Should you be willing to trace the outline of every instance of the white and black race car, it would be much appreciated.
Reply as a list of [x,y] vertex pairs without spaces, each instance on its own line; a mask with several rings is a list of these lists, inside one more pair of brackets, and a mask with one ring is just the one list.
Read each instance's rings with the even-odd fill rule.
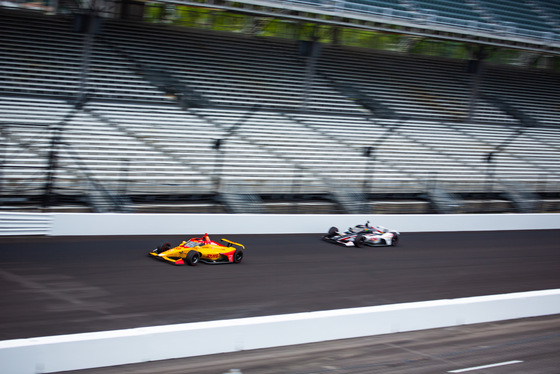
[[323,240],[346,246],[350,246],[363,247],[364,245],[373,246],[396,246],[399,241],[400,233],[397,231],[380,226],[371,226],[368,220],[365,225],[358,225],[351,227],[346,231],[342,233],[339,231],[337,227],[331,227],[328,232],[327,235],[323,236]]

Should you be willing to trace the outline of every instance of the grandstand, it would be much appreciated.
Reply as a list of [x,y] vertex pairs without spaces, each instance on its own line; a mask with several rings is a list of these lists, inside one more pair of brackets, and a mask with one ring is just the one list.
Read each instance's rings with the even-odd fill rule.
[[[0,74],[0,137],[2,144],[0,195],[3,210],[179,212],[417,213],[448,212],[547,212],[560,210],[560,74],[552,62],[560,52],[558,8],[544,1],[528,1],[514,8],[499,0],[446,1],[441,0],[371,1],[235,1],[239,12],[290,20],[305,16],[321,22],[319,15],[345,15],[336,28],[345,27],[350,18],[356,27],[384,29],[393,24],[396,35],[405,35],[399,48],[381,50],[322,41],[320,36],[297,38],[271,37],[254,32],[233,32],[146,22],[105,15],[84,33],[82,11],[62,1],[60,11],[40,12],[23,3],[4,3],[0,8],[0,58],[3,68]],[[467,59],[412,53],[413,46],[442,27],[447,31],[441,38],[462,38],[475,52]],[[491,50],[508,43],[522,52],[516,66],[484,60],[482,46]],[[218,12],[235,12],[233,2],[208,3]],[[416,21],[420,35],[411,36],[408,26]],[[470,38],[484,32],[490,33],[475,45]],[[165,2],[161,4],[205,5],[186,1]],[[529,67],[538,60],[553,66]],[[490,35],[500,32],[499,43]]]

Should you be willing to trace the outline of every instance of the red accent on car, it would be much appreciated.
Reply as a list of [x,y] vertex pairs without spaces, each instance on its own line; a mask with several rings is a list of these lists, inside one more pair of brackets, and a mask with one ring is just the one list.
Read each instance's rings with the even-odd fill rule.
[[223,253],[219,253],[222,255],[227,256],[229,262],[233,262],[233,256],[235,252],[235,250],[232,251]]
[[175,263],[177,265],[183,265],[185,264],[183,259],[178,259],[180,260],[176,260]]

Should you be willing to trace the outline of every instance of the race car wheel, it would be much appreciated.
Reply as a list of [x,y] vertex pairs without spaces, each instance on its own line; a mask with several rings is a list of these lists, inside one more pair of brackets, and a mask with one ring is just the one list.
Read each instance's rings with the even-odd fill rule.
[[358,234],[354,240],[354,245],[357,247],[363,247],[365,244],[366,239],[364,235],[360,234]]
[[338,228],[336,227],[332,227],[328,230],[327,237],[329,237],[330,238],[334,236],[338,233]]
[[233,262],[235,263],[239,263],[243,260],[244,254],[242,249],[236,249],[233,256]]
[[399,241],[399,236],[395,234],[394,235],[392,239],[391,246],[397,246],[397,245]]
[[156,249],[156,253],[162,253],[170,249],[171,248],[171,244],[167,242],[162,242]]
[[186,258],[186,263],[191,266],[196,266],[199,261],[200,257],[200,253],[196,251],[192,250],[188,252]]

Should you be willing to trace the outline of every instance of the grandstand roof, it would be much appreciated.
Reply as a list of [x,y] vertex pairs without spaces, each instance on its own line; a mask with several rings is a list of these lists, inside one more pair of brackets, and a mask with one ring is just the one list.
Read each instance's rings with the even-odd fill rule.
[[508,5],[508,1],[498,0],[479,0],[475,1],[457,0],[412,0],[408,1],[388,0],[283,0],[279,1],[263,0],[158,0],[157,3],[208,7],[268,17],[282,18],[348,27],[359,28],[481,44],[543,52],[556,55],[560,54],[560,22],[558,18],[560,7],[555,7],[544,1],[516,2],[515,6]]

